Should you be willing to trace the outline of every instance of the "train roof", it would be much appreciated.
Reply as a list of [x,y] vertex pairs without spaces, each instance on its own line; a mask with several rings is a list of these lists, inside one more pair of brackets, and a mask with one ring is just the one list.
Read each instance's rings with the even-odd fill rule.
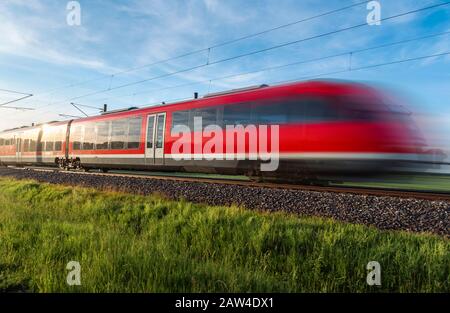
[[13,133],[19,131],[25,131],[34,129],[39,128],[45,125],[57,126],[64,125],[69,123],[69,121],[50,121],[50,122],[35,124],[37,125],[27,125],[19,127],[9,129],[1,130],[0,133]]
[[[195,98],[169,103],[162,102],[161,104],[157,105],[142,107],[133,107],[115,110],[107,112],[100,115],[71,120],[75,123],[101,119],[107,119],[120,116],[131,116],[163,108],[171,108],[197,102],[202,102],[211,100],[213,101],[219,98],[226,98],[255,93],[261,91],[290,90],[294,91],[295,89],[300,87],[304,88],[325,87],[333,89],[337,89],[353,87],[359,88],[363,87],[368,88],[365,85],[343,80],[327,80],[322,79],[318,80],[312,80],[274,85],[268,85],[264,84],[218,92],[207,94],[200,98]],[[57,121],[31,126],[27,126],[1,131],[0,133],[13,132],[19,130],[25,130],[39,127],[47,124],[55,125],[68,123],[71,121]]]
[[223,99],[227,101],[231,99],[231,97],[236,97],[258,93],[264,91],[270,92],[275,91],[290,90],[293,94],[297,88],[321,88],[326,87],[333,91],[351,88],[368,88],[364,84],[349,82],[351,81],[339,80],[323,80],[312,80],[274,85],[266,85],[266,84],[247,87],[208,94],[200,98],[195,98],[183,100],[177,102],[167,103],[162,102],[161,104],[136,108],[136,107],[122,109],[120,110],[110,111],[109,114],[104,114],[78,119],[73,120],[75,123],[115,117],[125,117],[154,111],[164,108],[171,109],[189,104],[193,104],[197,102],[203,103],[211,101],[210,103],[214,103],[218,99]]

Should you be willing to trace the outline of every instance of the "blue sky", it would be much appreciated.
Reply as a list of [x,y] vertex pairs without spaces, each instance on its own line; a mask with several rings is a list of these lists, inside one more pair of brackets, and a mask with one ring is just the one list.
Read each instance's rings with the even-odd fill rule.
[[[114,1],[110,0],[81,0],[81,26],[69,26],[66,21],[66,0],[0,0],[0,89],[11,89],[37,95],[14,105],[37,109],[27,112],[1,108],[1,129],[60,119],[59,113],[80,115],[69,103],[71,98],[206,63],[208,56],[206,52],[111,77],[109,75],[250,34],[356,3],[362,0],[155,0]],[[387,43],[443,32],[450,31],[450,5],[384,22],[379,26],[368,26],[300,43],[254,55],[115,90],[73,100],[78,103],[98,107],[107,102],[111,109],[132,106],[138,106],[192,96],[194,92],[204,93],[262,83],[271,83],[344,70],[348,68],[348,55],[321,61],[172,89],[158,90],[165,87],[198,82],[229,75],[247,72],[273,66],[361,49]],[[424,128],[430,127],[439,128],[432,133],[450,147],[450,139],[444,137],[450,132],[450,56],[442,57],[370,69],[322,76],[382,84],[401,91],[410,98]],[[246,40],[210,50],[209,62],[295,40],[309,37],[365,22],[369,11],[362,5],[345,11],[288,27]],[[353,54],[352,67],[358,67],[450,51],[450,34],[391,47]],[[444,0],[380,0],[382,18],[446,1]],[[0,103],[13,99],[16,95],[0,92]],[[99,78],[98,80],[68,88],[59,87]],[[85,109],[90,114],[96,114],[95,110]]]

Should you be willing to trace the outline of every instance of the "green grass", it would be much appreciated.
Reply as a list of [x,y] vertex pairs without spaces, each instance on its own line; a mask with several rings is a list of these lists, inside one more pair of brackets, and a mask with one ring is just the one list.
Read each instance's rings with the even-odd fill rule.
[[[403,232],[384,232],[370,227],[340,223],[327,219],[300,217],[281,213],[273,214],[250,211],[235,207],[213,207],[185,202],[169,201],[158,195],[148,197],[114,192],[97,191],[93,189],[57,186],[29,181],[20,181],[0,178],[0,291],[67,292],[339,292],[375,292],[384,291],[407,292],[450,292],[450,243],[448,239],[427,234],[415,234]],[[382,286],[375,287],[366,285],[366,264],[374,259],[381,264]],[[71,259],[81,263],[81,286],[68,286],[66,265]]]

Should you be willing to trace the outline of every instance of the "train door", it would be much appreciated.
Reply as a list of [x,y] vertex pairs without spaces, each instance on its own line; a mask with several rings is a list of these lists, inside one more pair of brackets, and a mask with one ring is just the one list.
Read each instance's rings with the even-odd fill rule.
[[65,137],[65,139],[64,144],[65,142],[64,149],[64,153],[65,153],[64,157],[67,161],[69,157],[69,147],[70,139],[71,125],[73,121],[74,120],[70,120],[67,125]]
[[164,165],[164,153],[165,129],[166,113],[160,113],[156,114],[148,115],[147,120],[146,152],[145,154],[146,160],[146,164],[151,165]]
[[21,134],[18,134],[15,138],[16,156],[16,163],[21,163],[22,153],[22,138]]

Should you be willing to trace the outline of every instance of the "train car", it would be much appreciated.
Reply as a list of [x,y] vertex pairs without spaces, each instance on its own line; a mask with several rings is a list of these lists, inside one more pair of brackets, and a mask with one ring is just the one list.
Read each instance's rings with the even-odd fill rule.
[[40,165],[53,166],[58,164],[59,160],[64,160],[66,156],[66,152],[67,134],[69,122],[55,122],[46,124],[29,127],[23,127],[10,130],[0,133],[0,163],[7,165]]
[[[65,136],[67,141],[61,144],[61,150],[39,159],[39,151],[31,152],[32,158],[15,158],[18,163],[27,160],[48,163],[54,158],[53,163],[65,168],[104,169],[135,169],[202,172],[248,175],[252,177],[279,177],[295,179],[308,179],[324,173],[356,173],[379,172],[387,170],[397,163],[419,161],[424,155],[424,143],[413,126],[408,114],[394,103],[389,103],[382,93],[370,87],[360,84],[324,81],[311,81],[275,86],[264,85],[207,95],[202,98],[182,102],[139,109],[134,108],[52,125],[67,129]],[[11,154],[4,158],[0,149],[0,160],[5,163],[16,152],[14,146],[5,145],[5,153]],[[272,162],[277,157],[276,166],[264,172],[262,165]],[[44,135],[46,127],[41,127]]]

